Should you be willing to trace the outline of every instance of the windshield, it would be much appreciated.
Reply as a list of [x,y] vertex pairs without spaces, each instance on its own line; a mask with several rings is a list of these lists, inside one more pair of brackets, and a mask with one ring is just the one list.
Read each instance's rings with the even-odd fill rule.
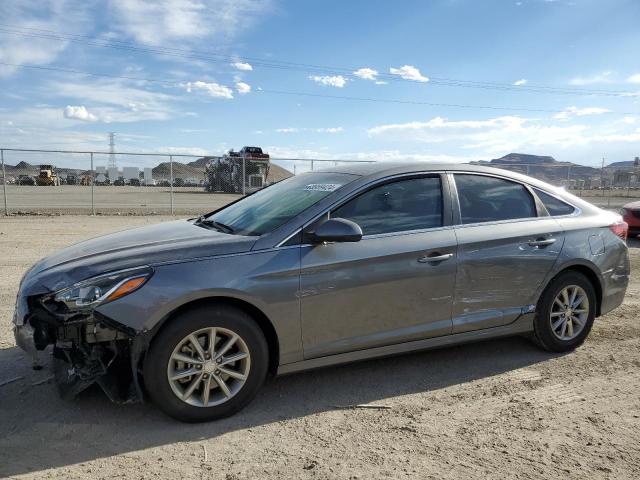
[[236,234],[253,236],[271,232],[330,194],[357,178],[355,175],[340,173],[325,173],[320,172],[301,174],[284,180],[257,192],[209,216],[205,220],[219,224]]

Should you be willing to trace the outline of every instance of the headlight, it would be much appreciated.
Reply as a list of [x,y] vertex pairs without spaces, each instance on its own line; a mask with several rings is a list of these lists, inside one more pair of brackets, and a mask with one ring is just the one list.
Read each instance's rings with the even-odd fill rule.
[[140,288],[151,276],[153,272],[151,268],[147,267],[119,271],[94,277],[80,282],[59,291],[54,294],[54,300],[63,303],[71,311],[79,311],[92,309],[99,305],[115,300],[131,293]]

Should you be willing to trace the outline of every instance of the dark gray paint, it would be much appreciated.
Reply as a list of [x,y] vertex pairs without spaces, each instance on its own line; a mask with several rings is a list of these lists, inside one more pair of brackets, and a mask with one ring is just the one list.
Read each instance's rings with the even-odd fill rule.
[[[530,309],[550,279],[565,268],[578,265],[588,269],[601,281],[603,295],[601,314],[621,304],[628,283],[629,267],[626,245],[607,228],[620,217],[565,193],[559,192],[544,183],[518,174],[479,166],[408,164],[372,164],[331,170],[360,175],[353,183],[324,199],[272,233],[258,237],[239,237],[201,228],[188,221],[171,222],[113,234],[69,247],[38,262],[25,276],[21,284],[15,321],[20,325],[28,309],[26,297],[51,292],[100,273],[149,264],[156,272],[146,285],[134,293],[98,308],[99,312],[137,331],[154,331],[179,307],[200,299],[227,297],[248,303],[263,312],[278,334],[280,373],[324,365],[483,338],[524,332],[532,329]],[[420,174],[442,174],[445,197],[445,227],[426,231],[366,237],[358,243],[279,246],[289,238],[359,191],[392,177]],[[539,219],[469,226],[458,226],[455,193],[446,174],[461,171],[496,175],[540,188],[578,207],[574,215],[549,218],[543,210]],[[437,264],[418,261],[429,253],[452,253],[449,259]],[[546,247],[532,248],[528,241],[552,237],[557,241]],[[602,248],[593,248],[593,235],[601,239]]]

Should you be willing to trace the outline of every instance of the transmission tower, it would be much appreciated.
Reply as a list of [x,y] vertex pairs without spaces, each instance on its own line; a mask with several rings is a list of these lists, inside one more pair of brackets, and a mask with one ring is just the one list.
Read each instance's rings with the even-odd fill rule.
[[109,152],[110,150],[108,166],[113,168],[117,167],[116,163],[115,148],[115,132],[110,132],[109,135]]

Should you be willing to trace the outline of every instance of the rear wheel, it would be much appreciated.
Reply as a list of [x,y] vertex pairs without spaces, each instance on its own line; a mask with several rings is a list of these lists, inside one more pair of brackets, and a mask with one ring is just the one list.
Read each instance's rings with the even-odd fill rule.
[[567,272],[559,275],[551,282],[540,298],[534,324],[534,341],[541,347],[549,351],[562,352],[571,350],[582,344],[590,332],[595,318],[596,306],[596,297],[594,288],[589,279],[579,272]]
[[268,366],[268,347],[262,331],[251,317],[241,310],[226,306],[210,306],[193,309],[177,316],[158,335],[145,358],[143,372],[145,385],[151,397],[161,410],[179,420],[189,422],[207,421],[232,415],[241,409],[253,399],[264,381]]

